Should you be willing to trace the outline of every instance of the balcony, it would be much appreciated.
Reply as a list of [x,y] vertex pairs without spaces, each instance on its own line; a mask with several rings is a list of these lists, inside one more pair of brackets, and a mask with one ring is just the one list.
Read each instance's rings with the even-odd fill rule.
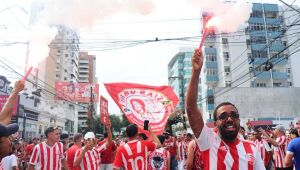
[[218,68],[218,63],[215,61],[207,61],[205,62],[206,68]]
[[280,25],[280,19],[276,18],[266,18],[266,24],[268,25],[269,24],[276,25]]
[[262,71],[264,72],[255,71],[254,73],[256,78],[264,80],[269,80],[271,77],[271,75],[269,71]]
[[272,39],[276,38],[281,35],[282,35],[282,33],[278,31],[270,32],[268,30],[268,37]]
[[209,82],[217,82],[218,80],[218,76],[216,75],[206,75],[206,81]]
[[262,5],[258,3],[253,3],[252,10],[255,11],[262,11]]
[[278,6],[279,5],[273,4],[263,4],[263,5],[265,12],[278,12],[279,11]]
[[283,66],[287,65],[287,60],[285,59],[281,59],[285,56],[281,56],[280,58],[276,58],[272,59],[272,62],[275,66],[275,64],[278,65]]
[[267,49],[266,44],[252,44],[251,46],[252,50],[257,51],[267,51]]
[[250,32],[250,36],[265,36],[265,30],[251,30]]
[[248,21],[248,23],[251,23],[249,24],[253,23],[260,24],[264,24],[264,20],[265,19],[261,18],[250,17]]
[[205,54],[217,54],[217,52],[216,48],[205,48]]
[[288,76],[287,72],[272,72],[273,79],[278,80],[283,80],[288,78]]
[[254,58],[254,60],[253,64],[258,65],[265,63],[268,59],[269,58]]
[[284,46],[280,43],[274,43],[270,46],[270,50],[273,51],[274,51],[278,52],[283,50],[284,48]]

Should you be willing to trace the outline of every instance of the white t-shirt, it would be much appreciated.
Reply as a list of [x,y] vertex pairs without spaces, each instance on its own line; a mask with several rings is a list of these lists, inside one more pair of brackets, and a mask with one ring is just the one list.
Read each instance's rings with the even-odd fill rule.
[[2,162],[2,166],[4,170],[11,170],[14,168],[12,167],[17,167],[18,163],[16,162],[18,162],[18,158],[13,154],[9,155],[11,156],[7,156],[3,158],[1,164]]

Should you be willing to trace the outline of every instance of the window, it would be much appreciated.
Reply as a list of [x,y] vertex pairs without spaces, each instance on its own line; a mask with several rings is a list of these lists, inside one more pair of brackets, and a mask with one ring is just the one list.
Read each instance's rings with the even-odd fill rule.
[[213,54],[207,54],[206,57],[207,61],[213,61],[211,62],[217,61],[217,56]]
[[225,83],[225,87],[231,87],[231,81],[226,81]]
[[287,73],[291,73],[291,68],[287,68]]
[[68,57],[69,55],[70,54],[65,54],[65,57]]
[[64,72],[67,73],[67,69],[64,69]]
[[56,78],[59,78],[59,75],[56,74]]
[[281,87],[282,85],[283,84],[279,82],[277,83],[273,83],[273,86],[276,87]]
[[266,87],[266,83],[256,83],[256,87]]
[[207,95],[208,103],[209,104],[214,104],[214,96],[213,95],[209,95],[208,97]]
[[225,66],[224,69],[225,72],[228,73],[230,72],[230,67],[229,66]]
[[212,76],[216,76],[217,74],[217,69],[215,68],[207,68],[207,75]]
[[288,82],[288,86],[293,86],[292,82]]
[[64,77],[64,80],[67,80],[67,77]]
[[260,17],[262,17],[262,11],[255,11],[255,10],[251,13],[250,17],[262,18]]
[[222,44],[228,44],[228,39],[226,38],[222,38]]
[[227,61],[228,62],[230,57],[229,54],[229,52],[223,52],[223,56],[226,62]]

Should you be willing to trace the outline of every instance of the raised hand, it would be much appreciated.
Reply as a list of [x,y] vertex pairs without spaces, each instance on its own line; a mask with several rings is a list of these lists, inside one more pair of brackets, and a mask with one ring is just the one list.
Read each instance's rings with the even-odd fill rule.
[[202,65],[203,67],[203,55],[201,51],[202,50],[196,49],[195,49],[192,59],[192,67],[194,71],[201,71]]

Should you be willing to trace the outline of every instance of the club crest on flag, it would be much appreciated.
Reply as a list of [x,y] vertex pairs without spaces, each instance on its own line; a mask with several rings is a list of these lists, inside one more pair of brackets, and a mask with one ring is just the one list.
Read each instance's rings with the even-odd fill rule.
[[178,102],[178,98],[173,91],[171,87],[167,86],[150,86],[137,84],[125,83],[113,83],[109,84],[105,84],[105,86],[111,96],[122,111],[130,123],[138,124],[139,130],[143,132],[144,120],[149,120],[149,125],[155,133],[160,134],[164,131],[165,125],[169,116],[174,110]]

